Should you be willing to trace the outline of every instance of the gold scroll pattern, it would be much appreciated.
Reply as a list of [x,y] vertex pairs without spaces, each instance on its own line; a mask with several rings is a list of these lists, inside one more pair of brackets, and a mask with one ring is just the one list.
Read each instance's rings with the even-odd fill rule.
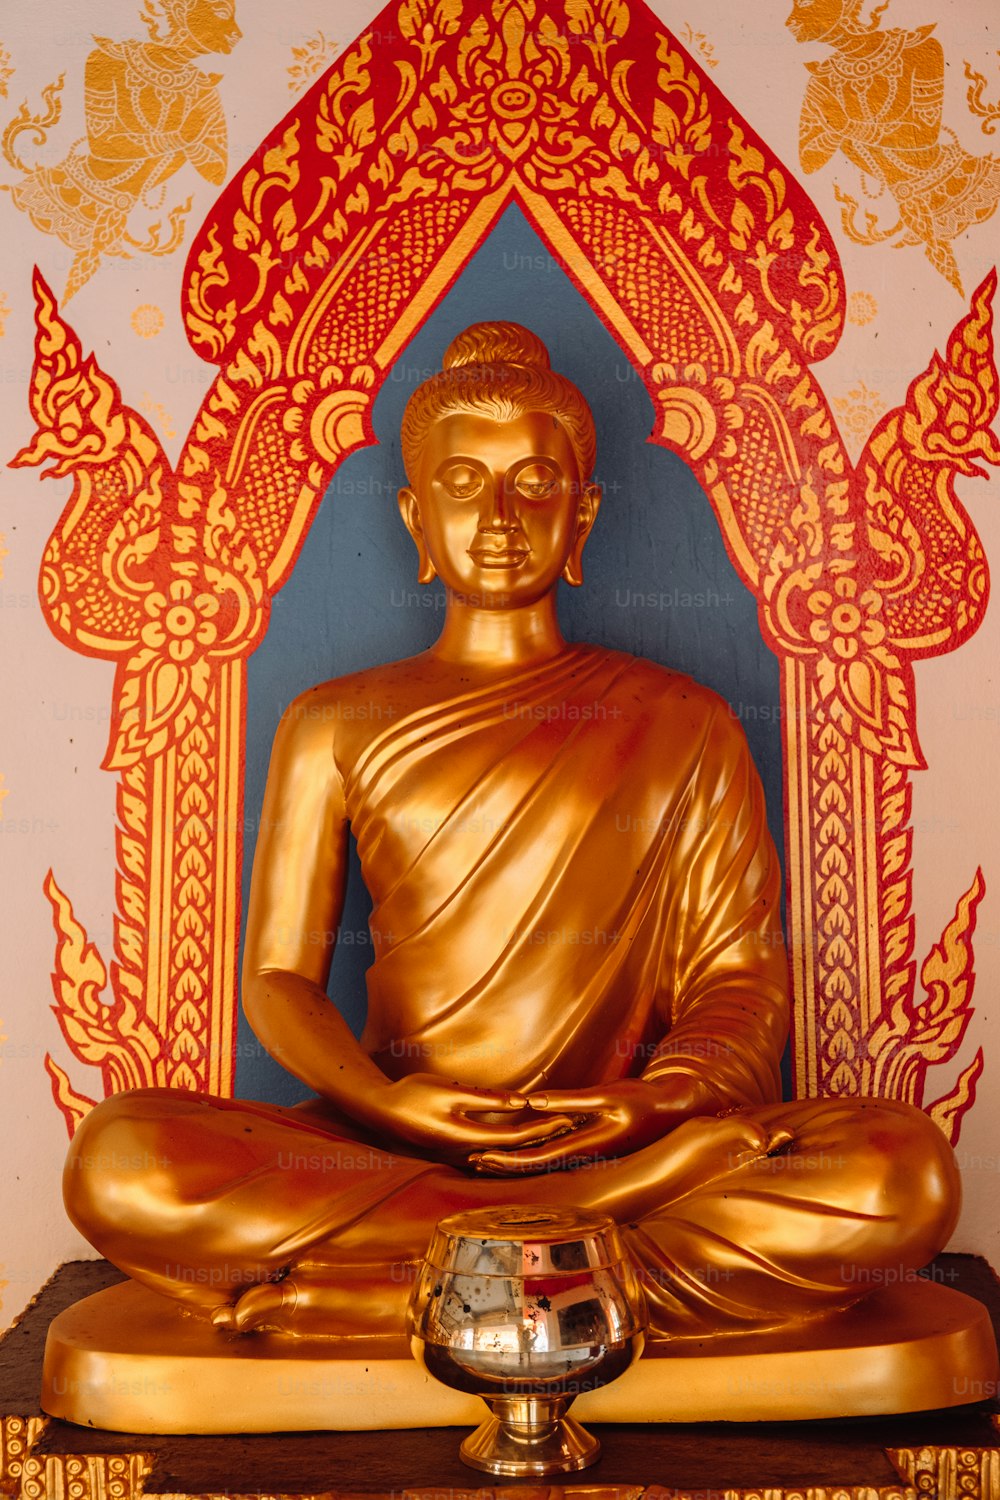
[[[234,17],[234,0],[222,0],[216,7],[193,0],[163,0],[142,11],[149,37],[118,42],[100,36],[87,58],[84,73],[85,137],[73,144],[58,165],[31,164],[22,157],[21,137],[28,135],[33,147],[42,146],[61,119],[65,74],[42,90],[43,105],[33,112],[26,100],[4,130],[0,144],[6,162],[21,178],[8,186],[15,204],[42,233],[54,234],[74,252],[65,293],[66,300],[88,281],[106,256],[130,258],[137,253],[164,255],[175,251],[183,241],[192,198],[177,202],[147,227],[142,240],[130,228],[135,212],[159,213],[163,207],[167,183],[188,163],[208,182],[220,187],[227,171],[227,135],[225,117],[217,86],[220,76],[205,73],[192,59],[205,54],[230,51],[240,36]],[[161,34],[156,12],[162,11],[167,30]]]
[[[231,1090],[243,661],[266,627],[270,598],[287,578],[311,516],[339,461],[371,438],[370,411],[375,388],[505,204],[514,197],[614,331],[646,383],[659,414],[655,438],[687,459],[715,507],[731,557],[759,601],[762,628],[784,671],[799,1092],[855,1094],[874,1083],[873,1035],[886,1054],[877,1081],[922,1102],[925,1071],[952,1058],[969,1012],[971,962],[926,967],[927,1009],[910,997],[908,773],[919,766],[910,657],[953,649],[977,626],[988,587],[981,548],[953,482],[1000,457],[987,429],[997,409],[989,283],[898,410],[877,425],[855,470],[807,361],[830,352],[846,307],[835,251],[811,204],[689,58],[642,6],[598,0],[403,0],[393,46],[365,34],[339,57],[224,192],[191,250],[184,313],[192,343],[221,366],[173,471],[148,426],[80,347],[39,279],[38,340],[31,399],[38,432],[17,463],[50,463],[75,486],[43,562],[43,603],[53,629],[72,647],[117,661],[109,768],[119,773],[119,889],[112,1008],[128,999],[156,1041],[127,1045],[158,1082]],[[83,948],[67,904],[59,907],[60,1024],[78,1057],[107,1021],[69,957]],[[934,1017],[940,1032],[911,1068],[890,1062]],[[110,1042],[98,1036],[90,1061],[115,1087]],[[69,1123],[75,1108],[67,1080],[61,1098]],[[941,1106],[955,1135],[962,1109]],[[955,918],[971,938],[971,903]]]
[[[800,163],[807,174],[824,168],[838,152],[858,171],[863,195],[871,203],[888,193],[897,215],[891,224],[880,223],[880,214],[836,184],[844,232],[858,245],[922,246],[930,262],[962,296],[962,284],[951,241],[992,217],[1000,200],[1000,158],[967,152],[943,123],[946,57],[930,23],[910,30],[881,28],[888,2],[877,6],[867,21],[862,20],[863,0],[795,0],[787,25],[799,41],[824,43],[833,49],[827,58],[807,65],[811,75],[804,98],[800,128]],[[966,62],[970,112],[983,117],[985,131],[998,115],[996,109],[982,100],[988,82]]]
[[145,1481],[154,1466],[150,1455],[126,1452],[121,1454],[46,1455],[29,1454],[22,1463],[18,1500],[138,1500],[146,1493]]
[[[22,1480],[24,1467],[34,1444],[44,1431],[49,1421],[48,1417],[5,1414],[0,1417],[0,1493],[17,1495]],[[132,1500],[128,1495],[125,1500]]]
[[[918,1497],[936,1500],[994,1500],[1000,1492],[1000,1449],[979,1447],[949,1447],[927,1446],[887,1450],[887,1456],[912,1487]],[[986,1392],[987,1397],[995,1392]]]

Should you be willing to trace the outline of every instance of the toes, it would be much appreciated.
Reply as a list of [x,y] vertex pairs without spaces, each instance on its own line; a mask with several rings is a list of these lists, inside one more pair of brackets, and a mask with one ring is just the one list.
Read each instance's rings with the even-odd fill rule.
[[286,1330],[297,1301],[297,1295],[294,1283],[287,1279],[279,1283],[266,1283],[251,1288],[242,1295],[232,1309],[232,1324],[239,1332],[246,1332],[256,1329]]

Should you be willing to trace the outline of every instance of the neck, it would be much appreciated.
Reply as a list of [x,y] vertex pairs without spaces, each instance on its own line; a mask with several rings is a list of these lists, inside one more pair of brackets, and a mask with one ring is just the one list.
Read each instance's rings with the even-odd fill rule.
[[153,49],[157,55],[165,57],[174,62],[186,62],[201,54],[203,50],[192,35],[185,29],[179,29],[160,41],[152,44]]
[[558,626],[555,589],[538,601],[515,609],[485,608],[472,605],[449,592],[445,623],[440,637],[430,651],[441,660],[481,667],[515,668],[542,662],[565,651],[566,643]]
[[821,39],[823,44],[836,48],[844,46],[861,36],[867,34],[857,23],[857,18],[853,20],[846,16],[841,16]]

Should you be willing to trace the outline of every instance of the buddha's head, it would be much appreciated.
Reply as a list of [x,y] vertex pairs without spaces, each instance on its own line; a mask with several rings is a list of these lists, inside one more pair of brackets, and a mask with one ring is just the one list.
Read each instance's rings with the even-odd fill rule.
[[423,383],[409,400],[402,423],[403,458],[410,484],[399,492],[401,514],[418,550],[422,583],[439,576],[452,593],[490,608],[532,603],[551,590],[560,576],[577,585],[582,579],[580,556],[600,504],[600,487],[588,482],[596,452],[593,418],[585,400],[571,382],[551,370],[547,348],[535,334],[512,322],[474,324],[457,337],[445,352],[442,371]]

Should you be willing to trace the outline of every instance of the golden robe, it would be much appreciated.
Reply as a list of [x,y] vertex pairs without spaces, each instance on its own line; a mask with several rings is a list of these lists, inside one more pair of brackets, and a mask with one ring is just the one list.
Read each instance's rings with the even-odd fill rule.
[[779,919],[780,874],[743,730],[722,700],[684,677],[620,653],[575,646],[548,664],[405,715],[370,738],[354,764],[337,767],[374,909],[364,1048],[390,1077],[415,1072],[527,1091],[681,1073],[697,1081],[705,1112],[639,1152],[534,1176],[482,1178],[377,1141],[321,1099],[294,1110],[152,1090],[106,1100],[80,1127],[67,1169],[67,1206],[81,1229],[115,1264],[161,1291],[211,1311],[261,1283],[283,1281],[285,1305],[276,1326],[360,1333],[400,1331],[415,1268],[441,1214],[490,1202],[559,1202],[606,1210],[620,1222],[646,1288],[655,1333],[703,1337],[716,1329],[768,1326],[845,1305],[889,1279],[912,1274],[943,1246],[957,1215],[958,1176],[944,1136],[920,1112],[885,1100],[780,1103],[779,1060],[787,1029],[787,966]]

